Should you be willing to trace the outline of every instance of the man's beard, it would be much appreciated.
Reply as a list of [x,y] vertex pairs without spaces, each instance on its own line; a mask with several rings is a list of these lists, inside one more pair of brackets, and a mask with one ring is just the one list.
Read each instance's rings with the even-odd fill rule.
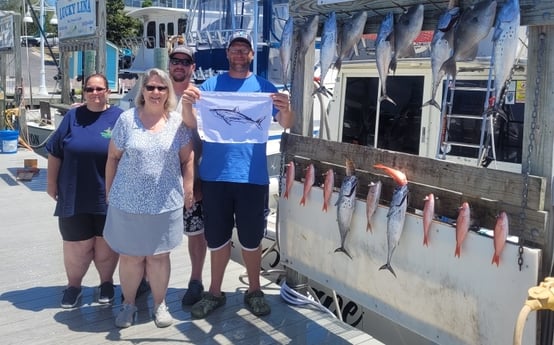
[[173,75],[171,77],[172,80],[176,82],[183,82],[188,79],[187,75],[183,74],[182,78],[181,76],[177,76]]

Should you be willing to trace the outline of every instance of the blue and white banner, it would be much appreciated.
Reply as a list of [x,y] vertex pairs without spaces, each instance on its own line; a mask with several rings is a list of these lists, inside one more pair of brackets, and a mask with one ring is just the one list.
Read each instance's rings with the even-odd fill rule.
[[204,91],[196,104],[196,108],[198,116],[198,131],[201,139],[208,142],[225,143],[265,143],[268,139],[268,133],[269,127],[272,121],[273,107],[273,102],[269,93],[222,92],[210,92]]

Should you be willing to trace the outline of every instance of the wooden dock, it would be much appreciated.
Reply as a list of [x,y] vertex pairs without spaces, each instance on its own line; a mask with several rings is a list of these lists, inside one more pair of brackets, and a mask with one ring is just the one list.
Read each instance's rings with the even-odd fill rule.
[[[3,344],[191,344],[361,344],[377,345],[382,343],[365,333],[348,325],[313,307],[304,306],[296,307],[286,304],[279,295],[279,286],[268,280],[263,281],[265,293],[273,311],[268,317],[258,318],[246,310],[242,302],[243,291],[248,287],[238,279],[245,269],[234,261],[228,266],[223,287],[228,297],[226,305],[205,319],[192,321],[189,308],[183,309],[180,302],[186,288],[190,271],[190,264],[186,250],[186,237],[182,245],[172,253],[172,270],[167,299],[169,309],[176,322],[168,328],[160,329],[155,326],[151,318],[152,301],[150,295],[138,301],[138,322],[128,329],[119,329],[114,326],[114,318],[118,311],[121,299],[119,285],[116,290],[116,299],[113,306],[104,306],[95,302],[95,287],[99,282],[94,267],[90,268],[83,282],[84,289],[81,307],[69,310],[61,309],[59,305],[66,282],[62,256],[62,244],[57,225],[57,218],[53,216],[54,202],[46,193],[46,159],[21,148],[16,154],[0,154],[0,249],[2,274],[0,280],[0,332]],[[16,170],[23,167],[24,159],[36,158],[41,172],[30,181],[17,181]],[[210,264],[207,258],[204,274],[205,285],[209,283]],[[117,270],[114,283],[119,283]]]

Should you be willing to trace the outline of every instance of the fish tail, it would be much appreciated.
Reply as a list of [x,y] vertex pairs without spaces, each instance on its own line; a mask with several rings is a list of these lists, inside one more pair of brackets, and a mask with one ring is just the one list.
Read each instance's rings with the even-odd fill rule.
[[436,101],[435,99],[430,99],[430,100],[424,103],[421,107],[422,108],[431,105],[435,107],[440,111],[441,111],[441,107],[440,106]]
[[348,252],[343,246],[342,246],[338,248],[333,252],[341,252],[348,256],[352,261],[352,257]]
[[423,246],[424,244],[427,248],[429,246],[428,239],[428,237],[426,236],[424,236],[423,242]]
[[458,257],[459,259],[461,251],[461,247],[458,243],[456,246],[455,253],[455,257]]
[[397,277],[391,265],[389,264],[391,263],[387,263],[385,264],[378,269],[381,270],[386,269],[388,270],[393,274],[396,279]]
[[327,202],[324,202],[323,205],[322,210],[323,212],[327,212],[328,210],[328,206]]
[[367,223],[366,232],[369,232],[373,233],[371,223],[368,221]]
[[265,119],[265,115],[264,117],[257,120],[255,120],[256,126],[260,129],[262,129],[262,125],[261,125],[264,119]]
[[381,96],[379,100],[380,102],[386,100],[390,102],[391,103],[396,106],[397,105],[395,101],[390,98],[387,94],[385,94]]
[[289,190],[285,191],[284,196],[283,194],[284,199],[288,199],[289,194],[288,191]]
[[305,206],[306,200],[306,198],[307,197],[303,196],[300,201],[300,205]]
[[491,263],[492,264],[496,263],[496,264],[498,268],[499,264],[500,259],[499,255],[495,254],[494,253]]

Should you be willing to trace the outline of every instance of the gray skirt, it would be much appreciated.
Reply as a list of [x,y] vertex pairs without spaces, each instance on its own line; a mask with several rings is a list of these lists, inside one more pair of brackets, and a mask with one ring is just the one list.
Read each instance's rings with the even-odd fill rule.
[[181,244],[183,237],[184,224],[183,221],[183,208],[156,215],[128,213],[111,206],[108,209],[103,236],[110,247],[116,252],[120,254],[132,256],[148,256],[165,253],[169,252]]

